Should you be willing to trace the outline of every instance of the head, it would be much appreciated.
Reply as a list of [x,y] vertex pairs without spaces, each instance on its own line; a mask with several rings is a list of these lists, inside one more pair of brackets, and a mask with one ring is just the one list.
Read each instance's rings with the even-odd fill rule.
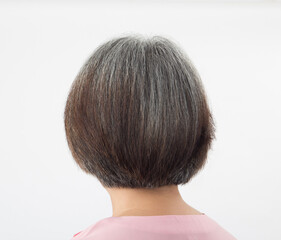
[[64,119],[67,142],[73,157],[76,162],[83,171],[96,177],[105,188],[155,188],[171,185],[183,185],[190,181],[205,164],[212,141],[215,137],[215,125],[209,108],[206,94],[199,75],[194,66],[183,50],[173,42],[165,37],[157,36],[146,38],[140,35],[130,35],[112,39],[100,45],[90,56],[83,65],[72,84],[68,96],[65,108]]

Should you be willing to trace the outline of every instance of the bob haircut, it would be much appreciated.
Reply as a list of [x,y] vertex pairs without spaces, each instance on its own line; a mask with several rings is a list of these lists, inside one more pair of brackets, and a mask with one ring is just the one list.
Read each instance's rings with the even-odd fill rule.
[[186,183],[204,166],[211,143],[215,136],[215,125],[207,102],[207,98],[201,80],[197,71],[185,53],[172,41],[162,36],[145,37],[141,35],[135,34],[113,38],[99,46],[82,66],[69,91],[64,112],[64,120],[67,142],[73,157],[76,162],[83,171],[96,177],[104,187],[129,188],[155,188],[166,185],[182,185]]

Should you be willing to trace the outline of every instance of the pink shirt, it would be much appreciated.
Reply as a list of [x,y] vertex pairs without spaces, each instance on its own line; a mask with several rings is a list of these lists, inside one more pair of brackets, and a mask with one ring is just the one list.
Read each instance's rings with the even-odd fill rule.
[[202,215],[169,215],[147,216],[131,216],[109,217],[102,219],[79,232],[75,234],[71,240],[237,240],[236,238],[220,226],[212,219],[203,213]]

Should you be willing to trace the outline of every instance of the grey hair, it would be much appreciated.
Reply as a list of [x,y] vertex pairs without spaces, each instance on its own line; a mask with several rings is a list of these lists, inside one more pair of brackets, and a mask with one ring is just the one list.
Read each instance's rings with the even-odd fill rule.
[[79,166],[87,173],[97,177],[104,186],[111,187],[152,188],[174,184],[186,184],[204,165],[207,158],[207,153],[215,136],[215,125],[208,105],[207,98],[201,79],[194,66],[184,51],[172,41],[162,36],[155,36],[147,38],[141,35],[130,35],[114,38],[98,46],[82,67],[71,86],[66,103],[64,118],[67,141],[74,159]]

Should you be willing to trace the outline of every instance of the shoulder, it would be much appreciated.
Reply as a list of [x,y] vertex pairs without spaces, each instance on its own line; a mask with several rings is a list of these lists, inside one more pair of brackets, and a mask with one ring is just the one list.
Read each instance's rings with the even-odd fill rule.
[[104,229],[103,226],[106,225],[107,225],[107,219],[102,219],[97,222],[85,228],[85,229],[78,232],[74,234],[72,238],[69,240],[82,240],[86,237],[94,235],[102,229]]

